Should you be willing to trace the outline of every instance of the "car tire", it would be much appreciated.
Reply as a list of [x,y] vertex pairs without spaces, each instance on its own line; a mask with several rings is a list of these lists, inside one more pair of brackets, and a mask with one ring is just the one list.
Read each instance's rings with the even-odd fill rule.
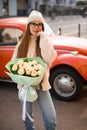
[[52,87],[51,91],[59,100],[68,101],[75,100],[80,94],[83,84],[83,80],[79,74],[71,68],[67,68],[67,67],[65,68],[59,68],[52,72],[49,79],[50,81],[50,83]]

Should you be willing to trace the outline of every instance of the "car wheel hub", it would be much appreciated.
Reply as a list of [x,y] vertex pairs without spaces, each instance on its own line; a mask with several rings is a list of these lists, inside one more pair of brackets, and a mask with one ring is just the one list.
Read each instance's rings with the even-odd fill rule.
[[62,74],[58,76],[55,78],[54,85],[54,87],[56,91],[59,95],[67,96],[71,95],[75,92],[76,88],[76,85],[74,79],[71,78],[73,77],[69,77],[71,76],[64,74]]

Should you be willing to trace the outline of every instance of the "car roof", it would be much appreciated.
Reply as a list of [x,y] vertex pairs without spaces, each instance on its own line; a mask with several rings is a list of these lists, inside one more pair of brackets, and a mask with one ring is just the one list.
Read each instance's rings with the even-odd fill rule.
[[0,28],[6,27],[10,26],[8,27],[14,28],[15,28],[15,27],[24,31],[25,31],[26,27],[27,17],[14,17],[10,18],[4,18],[0,19]]
[[[9,18],[4,18],[0,19],[0,28],[6,27],[9,28],[10,27],[11,28],[15,28],[25,31],[26,30],[27,18],[28,17],[11,17]],[[44,23],[44,29],[45,33],[49,36],[54,35],[54,33],[47,23]]]

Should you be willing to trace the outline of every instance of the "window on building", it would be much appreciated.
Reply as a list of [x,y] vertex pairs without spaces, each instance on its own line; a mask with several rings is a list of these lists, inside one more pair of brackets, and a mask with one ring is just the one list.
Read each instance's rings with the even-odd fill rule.
[[3,14],[4,16],[8,16],[8,0],[3,0]]

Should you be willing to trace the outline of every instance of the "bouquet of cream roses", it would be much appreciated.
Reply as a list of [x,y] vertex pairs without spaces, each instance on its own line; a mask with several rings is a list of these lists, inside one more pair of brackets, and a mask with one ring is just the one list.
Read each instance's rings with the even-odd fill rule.
[[24,95],[26,92],[26,99],[27,101],[31,101],[31,102],[37,99],[38,95],[37,96],[36,90],[34,86],[39,84],[42,80],[47,66],[40,57],[35,57],[37,58],[17,58],[11,61],[6,64],[6,68],[10,71],[8,72],[6,72],[11,78],[14,82],[18,84],[24,86],[20,88],[19,91],[19,99],[23,100]]

